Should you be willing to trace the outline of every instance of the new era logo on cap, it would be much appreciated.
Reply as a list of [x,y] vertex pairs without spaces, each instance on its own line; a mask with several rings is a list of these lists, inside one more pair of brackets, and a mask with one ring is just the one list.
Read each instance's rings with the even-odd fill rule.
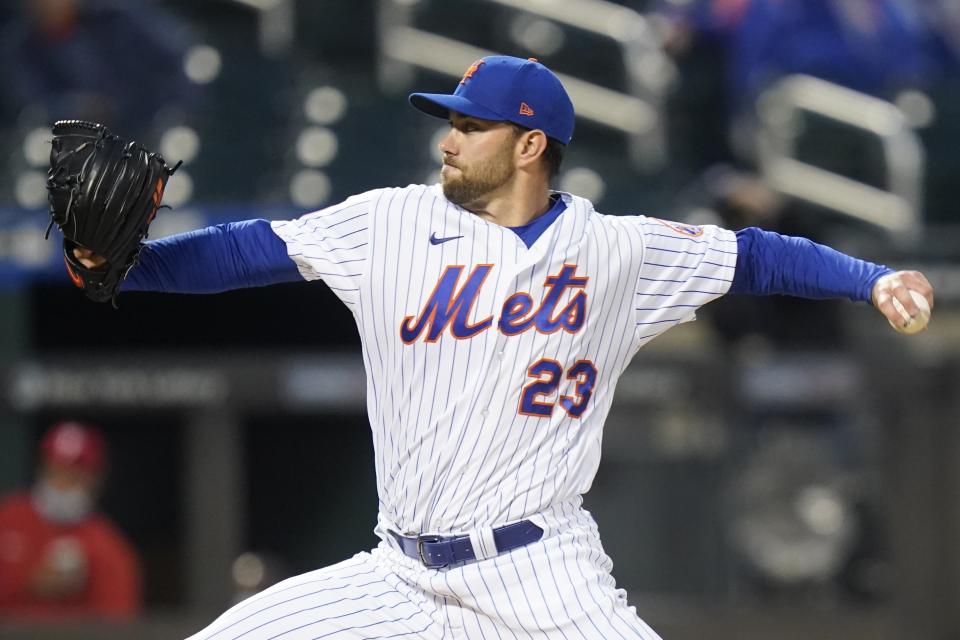
[[467,116],[496,121],[509,121],[530,129],[540,129],[548,136],[566,145],[572,137],[575,117],[573,105],[562,84],[555,74],[535,59],[525,59],[508,56],[488,56],[472,63],[467,69],[453,94],[438,94],[416,93],[410,95],[409,100],[414,107],[432,116],[448,119],[451,111]]

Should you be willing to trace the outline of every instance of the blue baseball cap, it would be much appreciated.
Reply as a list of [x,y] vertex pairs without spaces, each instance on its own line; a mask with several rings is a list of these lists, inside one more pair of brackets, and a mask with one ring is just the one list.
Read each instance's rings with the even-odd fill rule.
[[525,59],[508,56],[489,56],[476,61],[468,68],[453,94],[412,93],[409,97],[410,104],[419,110],[432,116],[447,119],[451,111],[486,120],[511,122],[530,129],[541,129],[547,136],[567,145],[572,138],[575,117],[573,105],[558,77],[534,58]]

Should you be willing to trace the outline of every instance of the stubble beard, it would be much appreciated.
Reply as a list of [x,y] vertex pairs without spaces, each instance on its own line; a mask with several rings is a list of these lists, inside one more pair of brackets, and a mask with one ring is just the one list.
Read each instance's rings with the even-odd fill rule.
[[506,144],[497,154],[466,169],[458,165],[459,174],[455,177],[442,176],[442,188],[445,197],[454,204],[465,207],[470,204],[482,199],[485,195],[507,183],[512,178],[514,171],[512,160],[513,144]]

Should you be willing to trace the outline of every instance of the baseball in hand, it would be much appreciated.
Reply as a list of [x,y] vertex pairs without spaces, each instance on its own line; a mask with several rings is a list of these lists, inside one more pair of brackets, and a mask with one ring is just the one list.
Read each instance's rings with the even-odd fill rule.
[[904,323],[895,323],[891,321],[890,325],[897,331],[904,334],[914,334],[924,329],[927,325],[929,321],[931,313],[930,307],[926,299],[916,291],[910,290],[911,296],[919,309],[917,315],[913,317],[910,316],[896,297],[892,298],[891,301],[896,309],[904,320]]

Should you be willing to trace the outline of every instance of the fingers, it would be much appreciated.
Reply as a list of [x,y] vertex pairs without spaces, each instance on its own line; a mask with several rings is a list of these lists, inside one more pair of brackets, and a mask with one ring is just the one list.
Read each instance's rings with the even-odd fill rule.
[[902,274],[898,273],[895,278],[891,279],[889,291],[892,297],[896,299],[909,317],[903,319],[904,322],[918,313],[919,309],[910,294],[910,290],[904,282],[902,278]]
[[74,257],[87,268],[97,268],[104,265],[107,261],[106,258],[93,252],[92,250],[82,247],[75,247],[73,250]]
[[901,281],[908,289],[919,293],[926,299],[932,311],[934,307],[934,294],[932,286],[924,275],[918,271],[904,271],[899,273]]
[[900,280],[891,276],[885,276],[876,283],[874,294],[874,305],[890,322],[902,326],[908,321],[908,318],[903,318],[892,302],[894,295],[893,290],[902,285]]
[[[874,288],[873,297],[876,308],[892,323],[902,327],[919,314],[920,310],[910,293],[914,291],[924,297],[932,310],[934,301],[932,286],[923,274],[917,271],[899,271],[882,277],[877,282]],[[903,309],[903,314],[894,304],[895,299]]]

